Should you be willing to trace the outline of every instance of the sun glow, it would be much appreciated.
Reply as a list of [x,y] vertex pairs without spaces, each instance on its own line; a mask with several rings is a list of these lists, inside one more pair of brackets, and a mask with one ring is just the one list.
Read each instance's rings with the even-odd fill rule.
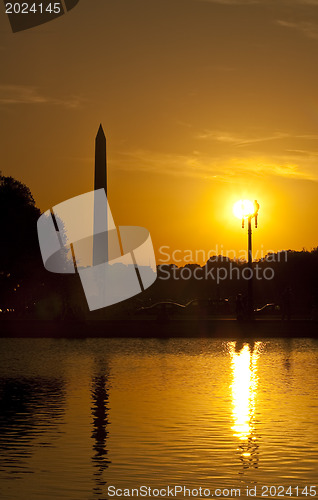
[[255,212],[255,208],[253,203],[249,200],[238,200],[233,206],[233,213],[236,217],[240,219],[249,217],[251,215]]

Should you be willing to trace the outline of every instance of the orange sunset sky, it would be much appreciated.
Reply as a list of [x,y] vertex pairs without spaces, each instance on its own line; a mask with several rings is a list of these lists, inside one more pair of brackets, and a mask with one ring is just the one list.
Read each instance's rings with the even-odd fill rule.
[[39,207],[43,211],[66,199],[93,189],[94,139],[101,121],[107,137],[109,199],[116,224],[139,225],[149,229],[160,261],[160,245],[183,250],[233,249],[238,252],[246,246],[246,234],[232,212],[233,203],[242,198],[257,199],[260,204],[259,227],[254,233],[254,251],[312,248],[318,246],[318,1],[296,0],[205,0],[81,0],[77,7],[61,18],[34,29],[13,34],[3,8],[0,13],[0,84],[1,170],[4,175],[12,175],[29,186]]

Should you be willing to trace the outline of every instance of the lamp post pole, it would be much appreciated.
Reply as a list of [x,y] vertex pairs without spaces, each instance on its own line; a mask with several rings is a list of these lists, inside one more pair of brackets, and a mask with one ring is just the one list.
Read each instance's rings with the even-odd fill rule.
[[[247,315],[249,320],[253,318],[254,309],[253,286],[253,266],[252,261],[253,263],[252,252],[252,219],[255,218],[255,228],[257,228],[258,222],[258,217],[259,205],[256,199],[254,202],[254,213],[247,216],[248,222],[248,266],[249,272],[247,292]],[[242,226],[244,229],[244,216],[242,219]]]
[[248,298],[247,302],[248,314],[249,319],[252,319],[254,310],[253,289],[253,278],[252,255],[252,217],[251,215],[248,219],[248,267],[249,271],[248,286]]

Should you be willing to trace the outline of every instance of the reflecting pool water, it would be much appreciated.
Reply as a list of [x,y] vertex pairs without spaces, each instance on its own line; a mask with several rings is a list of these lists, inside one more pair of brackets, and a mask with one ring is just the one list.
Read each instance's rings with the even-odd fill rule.
[[[256,498],[268,497],[313,498],[318,474],[318,342],[310,339],[299,339],[244,342],[209,339],[97,339],[75,340],[31,339],[1,339],[0,392],[0,498],[7,500],[61,499],[80,500],[112,498],[113,489],[137,489],[143,485],[153,489],[180,486],[190,489],[209,489],[212,496],[218,488],[223,490],[223,497],[231,495],[231,489],[235,489],[243,497],[256,486]],[[272,486],[272,490],[261,489]]]

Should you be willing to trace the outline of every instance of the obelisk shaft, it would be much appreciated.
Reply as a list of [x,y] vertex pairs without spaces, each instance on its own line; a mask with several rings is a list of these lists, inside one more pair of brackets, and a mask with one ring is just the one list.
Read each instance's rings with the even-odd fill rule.
[[[95,139],[95,171],[94,188],[95,190],[104,189],[107,197],[107,173],[106,150],[106,138],[101,124]],[[108,261],[109,252],[108,251],[108,234],[106,230],[103,234],[94,234],[93,245],[93,267]],[[108,228],[108,216],[107,211],[101,215],[97,209],[97,205],[94,206],[94,230],[97,225],[96,221],[105,218],[106,229]]]
[[101,124],[96,137],[95,144],[95,175],[94,188],[95,190],[99,189],[104,188],[107,196],[107,174],[106,151],[106,138]]

